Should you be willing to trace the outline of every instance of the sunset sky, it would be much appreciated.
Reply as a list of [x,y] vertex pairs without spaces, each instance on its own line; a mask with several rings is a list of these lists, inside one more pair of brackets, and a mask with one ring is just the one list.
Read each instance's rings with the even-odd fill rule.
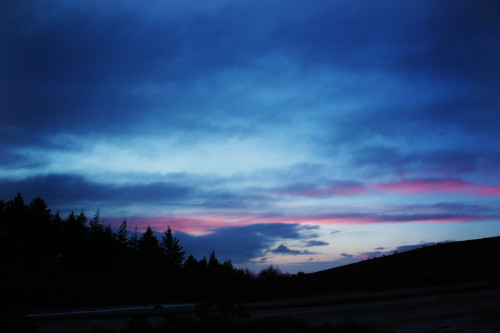
[[255,270],[274,263],[286,272],[310,272],[431,243],[496,236],[500,234],[500,9],[499,1],[422,0],[408,1],[287,1],[251,0],[135,1],[72,0],[22,1],[0,1],[0,199],[10,200],[20,191],[27,202],[40,195],[54,212],[84,211],[90,217],[98,208],[105,222],[117,226],[125,217],[131,230],[136,224],[142,232],[148,225],[162,233],[169,224],[186,251],[200,258],[214,249],[218,257]]

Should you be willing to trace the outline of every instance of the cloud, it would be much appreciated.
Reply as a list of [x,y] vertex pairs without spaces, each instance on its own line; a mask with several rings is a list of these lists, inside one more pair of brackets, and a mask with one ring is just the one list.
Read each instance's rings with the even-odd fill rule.
[[458,179],[436,179],[432,178],[430,179],[411,179],[393,182],[380,183],[373,186],[378,190],[389,192],[397,192],[405,194],[439,193],[453,193],[470,195],[475,196],[500,196],[500,187],[492,186],[482,186]]
[[268,248],[278,240],[298,240],[304,237],[303,233],[307,231],[307,227],[301,226],[297,224],[287,224],[276,223],[272,224],[256,224],[244,226],[222,227],[213,229],[211,234],[195,236],[180,232],[175,232],[175,236],[179,238],[182,245],[187,252],[192,254],[199,258],[206,256],[214,249],[217,256],[225,260],[229,259],[238,264],[245,263],[252,259],[260,257],[264,255]]
[[[50,130],[98,134],[101,130],[119,132],[121,128],[134,129],[138,118],[144,119],[142,110],[147,109],[163,127],[196,129],[213,116],[222,118],[225,114],[199,111],[197,107],[208,101],[200,91],[192,95],[192,85],[185,82],[202,82],[207,78],[228,70],[254,68],[257,60],[263,61],[273,54],[285,55],[301,68],[341,68],[348,72],[366,71],[387,72],[399,77],[424,70],[433,80],[435,75],[445,78],[497,83],[498,51],[491,42],[496,40],[494,10],[471,8],[463,1],[458,5],[445,2],[439,5],[429,2],[425,5],[409,4],[394,6],[387,3],[357,5],[321,2],[311,6],[273,2],[264,4],[230,2],[211,7],[210,12],[204,12],[202,5],[173,5],[167,10],[156,3],[149,3],[156,13],[130,4],[119,4],[112,12],[106,4],[93,3],[86,6],[71,6],[57,2],[45,7],[30,4],[6,9],[2,17],[10,32],[1,35],[3,43],[8,46],[1,59],[3,63],[10,63],[3,76],[8,90],[2,97],[8,109],[17,108],[8,114],[3,124],[24,128],[27,124],[39,134]],[[182,113],[173,111],[187,102],[191,103]],[[245,112],[245,115],[261,117],[265,112]],[[346,130],[361,130],[361,126],[349,126]],[[472,66],[469,59],[483,59]],[[376,115],[385,122],[392,119]],[[67,129],[66,124],[79,124]],[[475,47],[463,47],[464,43]]]
[[[42,5],[35,1],[0,1],[0,143],[0,197],[7,199],[21,191],[25,197],[42,196],[52,208],[71,209],[97,206],[114,220],[126,216],[141,226],[175,224],[179,231],[200,235],[199,241],[239,232],[220,229],[229,226],[265,228],[264,224],[313,225],[425,222],[473,222],[500,219],[499,210],[490,202],[500,195],[499,160],[500,89],[499,4],[493,1],[446,0],[442,1],[319,1],[309,4],[298,1],[168,1],[146,1],[144,6],[127,0],[113,4],[97,1],[51,1]],[[252,235],[253,240],[241,260],[282,243],[278,237]],[[320,231],[301,229],[311,238]],[[319,240],[303,244],[323,247]]]
[[42,157],[36,160],[31,159],[24,154],[23,153],[0,148],[0,169],[7,169],[30,168],[36,168],[41,166],[45,164]]
[[146,184],[119,185],[95,183],[88,181],[81,176],[71,175],[61,175],[54,174],[50,175],[30,178],[16,181],[14,180],[1,180],[2,187],[1,196],[6,198],[12,197],[19,192],[27,197],[33,198],[39,195],[52,205],[73,204],[90,201],[101,202],[129,203],[128,204],[143,202],[161,202],[165,204],[175,201],[188,199],[196,190],[189,187],[167,182],[154,182]]
[[278,191],[279,194],[291,195],[296,196],[312,197],[339,196],[344,196],[355,195],[360,194],[366,192],[366,191],[361,183],[353,181],[330,181],[326,182],[322,182],[321,185],[317,184],[312,184],[298,183],[290,185]]
[[491,153],[468,152],[462,150],[456,151],[448,149],[443,149],[419,152],[402,152],[393,147],[372,146],[356,150],[352,156],[353,162],[357,167],[370,169],[374,173],[386,173],[390,172],[394,174],[408,173],[413,174],[425,172],[426,174],[445,175],[456,175],[470,173],[476,171],[484,161],[490,159]]
[[415,178],[392,181],[367,183],[363,184],[359,182],[351,182],[347,181],[332,185],[327,182],[322,182],[322,184],[296,184],[292,185],[285,190],[279,190],[278,193],[290,196],[309,197],[308,198],[338,196],[350,196],[372,194],[376,194],[380,192],[393,193],[391,192],[409,195],[435,193],[452,193],[458,195],[483,196],[500,196],[500,187],[477,184],[456,178],[425,178],[419,179]]
[[67,174],[51,174],[21,179],[12,180],[4,178],[0,180],[0,197],[6,199],[13,198],[18,192],[27,198],[42,197],[51,205],[62,207],[78,206],[90,202],[107,206],[120,205],[138,205],[142,204],[166,206],[177,205],[188,207],[203,207],[217,209],[234,209],[252,206],[252,207],[265,206],[272,201],[266,195],[255,193],[240,193],[227,188],[223,190],[217,188],[226,184],[224,180],[206,177],[202,179],[195,175],[179,174],[166,175],[161,177],[145,177],[141,179],[143,175],[137,175],[133,181],[120,184],[96,182],[89,180],[83,176]]
[[[495,5],[472,6],[464,1],[393,4],[386,2],[363,4],[318,2],[311,6],[301,4],[230,2],[215,5],[174,3],[167,8],[155,2],[143,7],[124,2],[111,10],[108,5],[97,2],[75,5],[54,2],[44,7],[31,3],[5,6],[1,17],[8,32],[0,35],[5,50],[0,59],[7,67],[2,76],[2,143],[13,150],[23,147],[46,148],[58,135],[70,134],[76,137],[124,138],[137,136],[174,137],[185,145],[187,141],[209,141],[215,137],[253,136],[262,134],[263,129],[285,129],[288,134],[307,129],[307,133],[286,146],[293,147],[299,142],[316,140],[320,147],[346,147],[355,168],[371,167],[380,172],[419,172],[464,174],[476,170],[496,148],[481,152],[464,148],[463,140],[480,137],[495,138],[498,121],[498,59]],[[281,190],[293,196],[318,197],[364,194],[360,180],[339,180],[320,184],[301,179]],[[429,145],[442,141],[444,131],[448,147],[434,148]],[[75,149],[76,143],[59,143],[61,149]],[[304,115],[309,108],[315,109],[315,118]],[[2,161],[13,166],[23,161]],[[365,148],[356,145],[359,139]]]
[[222,227],[230,225],[235,226],[243,226],[264,224],[293,224],[302,226],[302,234],[307,246],[321,246],[322,241],[313,239],[319,237],[315,231],[319,229],[321,225],[338,225],[386,223],[407,223],[411,222],[430,223],[455,223],[496,220],[500,218],[500,212],[497,207],[489,205],[468,204],[459,202],[426,204],[379,207],[372,211],[358,211],[352,208],[346,212],[317,215],[313,212],[308,215],[304,212],[300,215],[277,213],[250,214],[244,211],[203,213],[196,214],[192,213],[167,214],[163,216],[146,218],[138,216],[129,219],[131,225],[136,223],[143,229],[148,225],[154,226],[158,229],[164,229],[166,225],[170,225],[176,230],[194,234],[205,234]]
[[330,244],[327,242],[322,241],[318,240],[310,240],[308,241],[307,241],[305,246],[307,247],[322,246],[326,246]]
[[271,248],[268,252],[275,254],[279,254],[294,255],[292,256],[299,255],[309,254],[313,254],[315,253],[305,250],[294,250],[289,248],[283,244],[282,244],[277,247],[278,248],[272,249]]
[[[488,221],[500,219],[500,212],[493,205],[461,202],[436,203],[417,205],[398,205],[376,206],[369,209],[357,207],[331,207],[326,210],[320,208],[308,209],[301,207],[297,210],[291,209],[284,211],[275,208],[278,199],[267,195],[263,189],[230,189],[227,180],[205,178],[203,182],[195,176],[178,174],[170,176],[164,176],[162,180],[151,181],[146,177],[142,183],[125,183],[119,184],[92,182],[81,176],[53,174],[18,180],[0,179],[0,198],[8,200],[20,192],[28,200],[40,195],[55,210],[62,210],[62,214],[72,209],[88,209],[90,203],[94,209],[98,208],[113,221],[127,217],[132,224],[137,224],[141,227],[148,225],[161,227],[171,223],[177,230],[197,234],[211,232],[212,229],[228,226],[245,226],[253,224],[299,224],[304,226],[303,232],[310,238],[318,237],[316,231],[319,225],[424,222],[430,223]],[[410,181],[376,183],[377,191],[384,193],[420,194],[427,193],[450,193],[454,195],[463,193],[470,196],[496,196],[497,187],[483,187],[462,181],[450,180],[408,180]],[[326,246],[318,240],[308,242],[306,246]]]

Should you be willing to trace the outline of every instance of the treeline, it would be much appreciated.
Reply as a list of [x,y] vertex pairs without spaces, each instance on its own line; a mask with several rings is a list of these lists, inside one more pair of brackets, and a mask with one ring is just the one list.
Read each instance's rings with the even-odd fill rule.
[[238,301],[276,297],[291,281],[291,277],[272,267],[264,270],[256,275],[248,270],[237,269],[230,261],[219,262],[213,250],[207,258],[199,260],[185,252],[169,226],[158,241],[150,227],[143,233],[129,230],[125,219],[117,231],[102,222],[99,211],[90,219],[83,211],[78,214],[72,212],[64,219],[57,213],[53,214],[42,198],[35,198],[27,205],[19,193],[15,198],[9,201],[0,201],[0,247],[1,273],[8,281],[3,293],[4,306],[38,306],[42,305],[65,306],[72,305],[137,302],[154,303],[173,301]]
[[138,233],[137,228],[132,232],[128,231],[126,219],[122,222],[118,230],[114,231],[111,226],[102,222],[99,211],[91,218],[87,217],[83,211],[78,214],[72,212],[63,220],[58,213],[52,214],[42,198],[36,198],[26,205],[20,194],[6,203],[0,200],[0,231],[2,263],[13,266],[27,266],[39,268],[76,270],[89,269],[127,269],[132,268],[150,270],[167,270],[173,273],[182,268],[189,270],[223,269],[228,271],[235,270],[230,260],[220,264],[213,251],[208,259],[198,260],[191,255],[187,259],[178,239],[173,234],[169,226],[159,242],[150,227],[143,233]]

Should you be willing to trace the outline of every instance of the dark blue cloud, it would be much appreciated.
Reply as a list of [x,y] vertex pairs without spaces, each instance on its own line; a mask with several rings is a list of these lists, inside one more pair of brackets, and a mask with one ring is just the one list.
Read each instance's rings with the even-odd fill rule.
[[237,227],[226,227],[214,229],[212,234],[198,236],[194,236],[180,232],[176,232],[175,236],[179,238],[181,243],[186,251],[199,258],[207,256],[213,249],[219,258],[225,260],[229,259],[238,264],[247,262],[252,259],[257,258],[264,255],[267,250],[278,240],[282,239],[289,240],[298,240],[309,237],[307,234],[307,227],[296,224],[288,224],[274,223],[272,224],[259,224]]
[[177,184],[164,182],[157,182],[141,185],[136,184],[132,185],[115,185],[95,183],[85,180],[82,176],[64,175],[48,175],[16,181],[14,180],[0,180],[1,188],[0,196],[4,198],[12,198],[17,192],[21,193],[28,198],[39,196],[45,199],[49,203],[55,205],[59,205],[63,203],[79,203],[87,201],[127,203],[130,204],[142,202],[161,202],[165,204],[174,201],[183,200],[187,199],[194,194],[195,189]]
[[500,211],[496,205],[482,204],[469,203],[463,202],[438,202],[431,204],[419,204],[402,206],[401,209],[414,210],[418,210],[422,209],[430,211],[445,213],[445,212],[458,214],[462,214],[465,216],[481,215],[488,216],[492,216],[500,213]]
[[17,193],[21,193],[25,198],[29,199],[39,196],[45,199],[49,205],[66,208],[82,207],[85,203],[123,205],[159,204],[163,206],[179,205],[187,207],[192,206],[211,208],[221,208],[261,207],[269,204],[266,196],[251,193],[243,194],[226,190],[211,189],[207,184],[212,184],[215,180],[205,179],[203,183],[196,178],[185,175],[172,175],[175,180],[138,182],[118,185],[111,183],[101,183],[88,180],[82,176],[62,174],[52,174],[18,180],[0,179],[0,198],[8,200],[14,197]]
[[[112,11],[96,3],[87,6],[67,5],[57,2],[41,8],[34,2],[6,5],[2,15],[3,27],[0,42],[4,51],[1,56],[2,74],[3,133],[13,128],[2,140],[6,142],[49,132],[98,133],[102,131],[120,132],[135,127],[137,119],[144,119],[144,110],[162,110],[160,122],[163,128],[205,128],[210,125],[197,120],[201,114],[195,101],[201,98],[175,89],[184,82],[194,80],[226,69],[252,68],[255,59],[278,53],[298,60],[305,67],[328,65],[355,71],[387,71],[406,76],[425,72],[430,78],[441,75],[448,79],[482,84],[483,97],[479,102],[489,99],[492,107],[488,117],[469,117],[474,110],[452,119],[470,119],[481,128],[499,120],[496,116],[499,58],[497,43],[499,33],[497,4],[485,0],[473,5],[466,1],[420,2],[412,1],[403,3],[366,1],[360,2],[320,2],[306,6],[299,2],[286,3],[277,1],[263,3],[243,2],[229,3],[211,11],[187,10],[178,15],[151,16],[139,8],[120,6]],[[132,92],[155,84],[171,86],[173,94],[141,94]],[[187,102],[194,106],[181,113],[174,111]],[[469,105],[468,98],[478,98],[475,92],[456,104]],[[348,130],[353,133],[364,126],[354,123]],[[424,117],[444,113],[432,111]],[[386,120],[390,118],[377,113],[377,117]],[[491,92],[483,90],[487,82]],[[217,113],[211,116],[222,117],[226,115]],[[244,112],[248,117],[257,114]],[[457,111],[453,108],[447,114]]]
[[[176,127],[183,126],[196,127],[195,119],[185,122],[182,115],[174,111],[181,103],[186,103],[176,95],[157,95],[134,93],[137,89],[156,84],[172,84],[199,77],[204,72],[212,72],[219,66],[230,66],[234,58],[243,53],[236,53],[228,40],[230,31],[234,31],[234,41],[240,41],[241,34],[230,26],[237,25],[238,19],[233,20],[231,14],[214,17],[199,15],[151,20],[133,9],[101,12],[54,3],[42,9],[32,2],[31,7],[21,3],[22,11],[14,6],[3,13],[5,28],[0,36],[3,51],[0,61],[2,65],[2,93],[3,125],[15,129],[3,141],[24,141],[25,136],[33,137],[56,132],[82,133],[119,132],[136,127],[138,119],[144,119],[144,110],[161,109],[162,125]],[[224,39],[218,38],[223,28],[226,33]]]
[[483,165],[485,161],[491,159],[491,155],[477,152],[472,152],[441,149],[421,152],[402,152],[394,148],[376,146],[374,147],[366,147],[355,151],[353,155],[353,163],[358,167],[367,167],[377,173],[386,172],[398,173],[405,172],[424,172],[427,174],[442,174],[446,175],[470,173],[475,171]]
[[393,213],[386,213],[377,211],[373,212],[352,212],[324,214],[318,215],[312,214],[309,219],[327,220],[332,219],[335,223],[352,222],[361,224],[364,223],[402,223],[420,221],[418,222],[447,221],[474,221],[495,220],[500,217],[500,211],[493,205],[468,205],[464,204],[464,210],[458,212],[450,208],[455,205],[451,205],[446,209],[446,205],[440,206],[431,205],[392,206]]
[[498,75],[500,48],[492,41],[497,38],[500,31],[500,5],[495,1],[483,1],[473,2],[465,1],[442,1],[438,3],[434,2],[434,9],[427,23],[424,27],[424,36],[432,42],[425,51],[403,58],[401,64],[406,68],[412,67],[417,71],[424,71],[432,75],[440,74],[459,81],[471,81],[482,84],[482,89],[486,88],[497,87],[500,82]]
[[322,241],[318,240],[310,240],[306,242],[305,246],[307,247],[322,246],[326,246],[330,244],[327,242]]
[[270,249],[268,252],[275,254],[296,255],[314,254],[314,253],[307,250],[296,250],[288,248],[286,245],[282,244],[279,245],[279,246],[274,249]]
[[43,166],[46,162],[41,158],[35,160],[31,158],[27,158],[24,154],[6,149],[2,149],[0,146],[0,168],[4,168],[8,169],[13,168],[34,168]]

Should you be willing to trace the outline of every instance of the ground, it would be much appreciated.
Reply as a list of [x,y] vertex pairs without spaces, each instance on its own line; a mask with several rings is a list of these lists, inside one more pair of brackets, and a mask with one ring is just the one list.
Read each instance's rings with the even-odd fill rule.
[[[330,295],[319,297],[244,305],[248,310],[250,318],[274,317],[289,318],[307,322],[313,326],[328,324],[332,325],[351,324],[358,324],[388,332],[500,332],[500,289],[488,290],[458,291],[420,296],[390,293],[384,298],[382,294],[365,294],[365,300],[361,301],[359,294],[349,299],[344,295]],[[41,332],[90,332],[93,326],[111,329],[117,332],[124,327],[133,314],[142,313],[152,325],[162,325],[165,309],[150,309],[71,315],[38,317],[34,318]],[[194,306],[167,311],[175,311],[180,315],[192,316],[195,321]]]

